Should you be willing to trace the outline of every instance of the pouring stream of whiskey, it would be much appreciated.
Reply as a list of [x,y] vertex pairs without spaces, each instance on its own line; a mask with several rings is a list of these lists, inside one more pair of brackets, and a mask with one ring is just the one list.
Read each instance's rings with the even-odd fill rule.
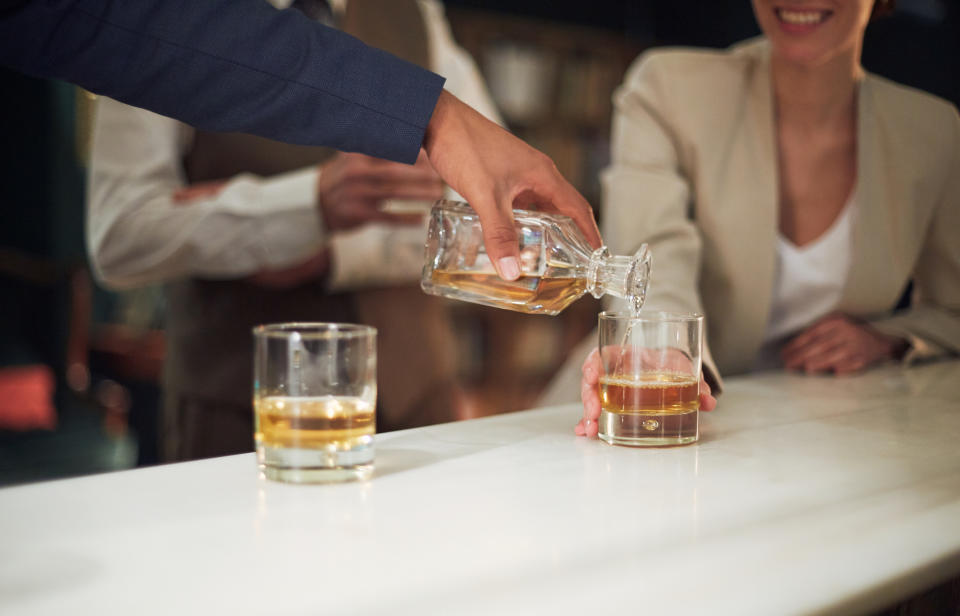
[[644,296],[640,295],[631,295],[626,298],[630,311],[631,320],[629,320],[621,340],[619,356],[614,368],[613,374],[619,376],[623,375],[623,365],[628,343],[631,338],[634,320],[640,316],[640,311],[644,302]]

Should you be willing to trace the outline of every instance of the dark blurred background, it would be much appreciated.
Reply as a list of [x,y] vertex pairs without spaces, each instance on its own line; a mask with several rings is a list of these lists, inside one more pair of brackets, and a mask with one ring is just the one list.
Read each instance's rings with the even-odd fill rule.
[[[83,238],[83,202],[90,96],[70,85],[34,79],[0,68],[0,283],[0,485],[157,463],[155,447],[159,376],[163,355],[163,306],[156,288],[116,294],[97,287],[87,271]],[[538,0],[449,0],[445,4],[456,39],[475,57],[510,128],[555,159],[562,172],[598,207],[598,172],[608,163],[610,96],[630,62],[647,47],[665,45],[724,47],[759,33],[748,0],[593,0],[587,3]],[[598,305],[586,298],[557,318],[533,317],[465,305],[455,307],[460,329],[460,374],[472,397],[463,417],[527,408],[579,338],[591,330]],[[868,70],[960,103],[960,6],[953,0],[898,0],[896,13],[869,26],[863,61]]]

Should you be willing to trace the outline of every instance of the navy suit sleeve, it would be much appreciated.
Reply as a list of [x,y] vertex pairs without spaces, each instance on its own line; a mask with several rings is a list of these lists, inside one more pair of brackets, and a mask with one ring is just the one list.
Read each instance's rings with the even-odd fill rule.
[[429,120],[443,86],[443,78],[360,42],[351,36],[316,23],[294,10],[279,11],[262,0],[27,0],[0,0],[0,22],[0,62],[34,75],[62,79],[135,106],[140,106],[206,130],[246,132],[296,144],[319,145],[410,163],[415,161]]

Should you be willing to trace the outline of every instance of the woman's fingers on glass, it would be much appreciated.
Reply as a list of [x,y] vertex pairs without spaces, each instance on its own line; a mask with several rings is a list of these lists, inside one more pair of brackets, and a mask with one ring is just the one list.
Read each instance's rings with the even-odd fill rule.
[[588,422],[595,421],[599,418],[601,407],[601,402],[599,396],[597,385],[582,381],[581,386],[581,398],[583,405],[584,420]]
[[693,372],[693,363],[691,357],[679,349],[670,349],[665,355],[662,360],[662,365],[667,369],[677,372],[689,374]]
[[589,438],[598,438],[599,426],[597,421],[588,421],[585,426],[585,436]]
[[593,349],[586,358],[582,367],[583,381],[594,384],[599,383],[599,379],[602,371],[602,364],[600,358],[600,354],[598,349]]
[[700,394],[700,405],[699,410],[701,411],[708,412],[713,411],[716,407],[717,402],[715,398],[711,394],[707,393],[708,394]]
[[693,367],[692,359],[688,354],[678,348],[640,348],[631,346],[607,345],[597,355],[597,370],[604,370],[608,374],[617,373],[623,375],[637,375],[650,372],[670,372],[684,374],[691,374]]
[[584,378],[581,382],[581,397],[583,409],[583,417],[575,428],[575,433],[579,435],[584,435],[589,437],[596,436],[597,432],[597,419],[599,418],[601,407],[597,385],[596,383],[590,383]]
[[575,435],[580,436],[584,436],[590,438],[595,438],[598,434],[598,425],[597,421],[589,421],[582,418],[575,427]]
[[585,436],[586,434],[584,426],[584,421],[582,418],[576,425],[574,429],[576,436]]
[[699,387],[699,392],[700,406],[699,410],[704,411],[713,411],[716,407],[716,399],[712,396],[712,391],[709,385],[701,375]]
[[600,402],[598,390],[599,380],[602,368],[598,349],[593,349],[585,359],[582,368],[581,391],[581,398],[583,406],[583,417],[575,427],[575,434],[582,436],[595,436],[597,432],[597,420],[600,414]]

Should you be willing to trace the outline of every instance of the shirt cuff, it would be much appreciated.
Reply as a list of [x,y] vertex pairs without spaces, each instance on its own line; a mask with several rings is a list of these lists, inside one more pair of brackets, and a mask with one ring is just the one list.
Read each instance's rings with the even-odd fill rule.
[[315,210],[305,210],[263,219],[257,230],[259,238],[258,246],[260,251],[259,262],[264,269],[280,269],[299,264],[316,254],[324,245],[323,238],[318,229],[320,217]]
[[401,226],[378,223],[366,225],[351,231],[330,234],[329,245],[331,260],[327,288],[329,292],[339,292],[362,288],[396,286],[413,284],[419,281],[424,261],[424,244],[426,236],[426,225]]
[[905,366],[909,366],[915,363],[945,355],[949,352],[946,349],[935,343],[912,334],[907,336],[907,340],[909,346],[901,361]]
[[316,167],[310,167],[267,178],[244,173],[232,179],[214,199],[220,212],[237,216],[256,226],[247,231],[254,243],[250,247],[258,264],[262,267],[270,269],[282,268],[297,264],[316,253],[325,244],[325,234],[322,218],[316,205],[316,187],[318,175]]
[[241,174],[230,180],[216,200],[223,204],[224,209],[233,213],[257,216],[264,216],[279,212],[304,209],[316,209],[318,172],[317,167],[309,167],[268,178],[263,178],[250,174]]

